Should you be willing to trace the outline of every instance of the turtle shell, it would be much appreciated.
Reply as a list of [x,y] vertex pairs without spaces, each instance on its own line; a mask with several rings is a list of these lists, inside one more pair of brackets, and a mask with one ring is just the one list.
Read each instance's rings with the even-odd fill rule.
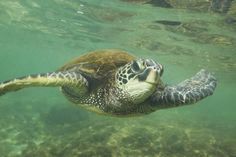
[[72,60],[60,68],[59,71],[72,70],[76,67],[76,69],[79,69],[82,73],[91,78],[94,78],[99,80],[104,78],[107,76],[108,72],[110,72],[114,71],[121,66],[122,66],[135,59],[135,57],[131,55],[124,51],[116,49],[106,49],[104,50],[99,50],[90,52],[77,58]]

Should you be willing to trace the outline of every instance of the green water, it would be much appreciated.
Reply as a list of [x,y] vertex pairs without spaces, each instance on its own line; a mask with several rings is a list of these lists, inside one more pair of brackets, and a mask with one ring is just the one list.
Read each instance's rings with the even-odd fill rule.
[[[91,0],[87,1],[65,0],[53,0],[47,1],[37,0],[5,1],[1,0],[0,8],[0,81],[33,73],[52,71],[72,58],[88,51],[107,48],[119,48],[130,52],[137,56],[156,59],[165,66],[163,81],[171,84],[176,83],[193,75],[202,68],[214,72],[218,80],[218,85],[214,95],[194,105],[158,111],[142,117],[122,118],[108,117],[95,114],[74,106],[64,98],[57,88],[29,88],[15,93],[11,93],[0,97],[0,153],[2,157],[65,157],[86,156],[117,157],[121,156],[154,157],[232,157],[236,157],[236,105],[235,101],[236,77],[236,25],[223,23],[226,15],[210,12],[204,12],[181,9],[158,8],[148,4],[132,3],[127,3],[116,0]],[[177,26],[158,24],[157,20],[179,21],[183,24]]]

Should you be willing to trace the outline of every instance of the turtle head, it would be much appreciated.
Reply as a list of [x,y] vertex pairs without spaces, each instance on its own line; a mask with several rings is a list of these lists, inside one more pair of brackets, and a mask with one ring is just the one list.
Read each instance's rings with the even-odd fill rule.
[[137,59],[119,68],[119,69],[116,74],[116,83],[119,88],[129,95],[128,97],[136,104],[143,102],[154,92],[157,86],[160,81],[160,77],[162,76],[163,72],[163,66],[160,64],[156,62],[151,59]]

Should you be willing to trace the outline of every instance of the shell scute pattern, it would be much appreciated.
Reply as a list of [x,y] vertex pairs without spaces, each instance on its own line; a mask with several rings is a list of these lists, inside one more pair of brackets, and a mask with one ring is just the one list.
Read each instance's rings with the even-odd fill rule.
[[91,52],[73,60],[69,62],[60,68],[59,69],[58,71],[73,70],[71,71],[75,70],[73,68],[77,67],[76,71],[77,70],[81,72],[89,77],[94,78],[99,80],[103,80],[107,77],[109,72],[113,72],[117,70],[120,67],[135,59],[135,57],[131,55],[124,51],[120,50],[110,49],[112,50],[100,50]]

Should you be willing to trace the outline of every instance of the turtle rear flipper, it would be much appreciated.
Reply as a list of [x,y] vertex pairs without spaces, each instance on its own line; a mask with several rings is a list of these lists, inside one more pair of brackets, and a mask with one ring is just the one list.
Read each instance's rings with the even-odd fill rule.
[[73,88],[75,92],[78,92],[78,94],[83,94],[87,92],[88,88],[88,83],[86,79],[80,74],[75,72],[64,71],[62,72],[55,72],[42,74],[32,75],[27,76],[18,78],[0,83],[0,95],[2,95],[8,92],[20,90],[20,89],[28,87],[35,87],[39,86],[50,87],[55,87],[59,86],[62,87],[64,86]]
[[153,105],[157,107],[174,107],[183,105],[196,103],[197,101],[201,100],[206,97],[212,95],[216,87],[217,83],[216,78],[210,73],[203,69],[202,69],[194,76],[189,79],[184,80],[184,81],[174,86],[169,86],[163,87],[163,89],[158,88],[151,98]]

